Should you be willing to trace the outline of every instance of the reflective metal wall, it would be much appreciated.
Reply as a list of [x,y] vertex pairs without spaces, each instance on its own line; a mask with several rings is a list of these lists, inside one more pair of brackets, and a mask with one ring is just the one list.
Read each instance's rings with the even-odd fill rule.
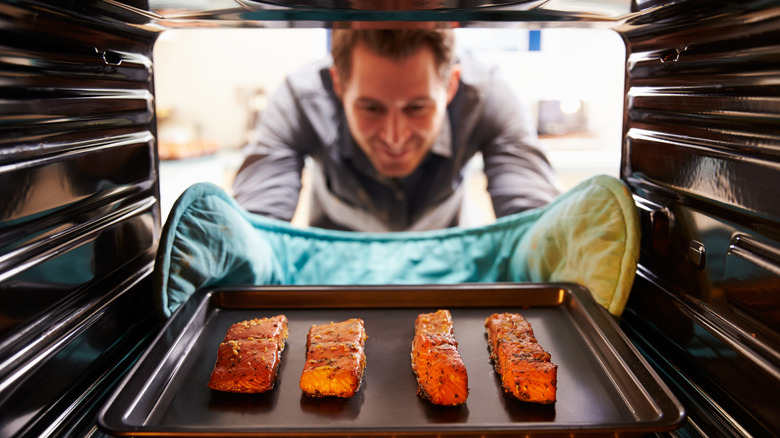
[[110,17],[88,18],[45,4],[0,2],[0,240],[0,436],[87,434],[94,426],[94,415],[106,393],[138,355],[157,323],[152,315],[149,279],[160,229],[151,48],[156,34],[133,29]]
[[739,3],[707,2],[654,3],[644,14],[619,27],[629,47],[622,177],[631,187],[643,217],[643,242],[639,273],[624,320],[624,325],[674,384],[689,410],[689,430],[701,429],[708,436],[772,436],[780,431],[780,420],[775,413],[780,406],[780,174],[780,39],[780,7],[776,2],[756,1]]
[[[160,326],[152,314],[150,275],[160,230],[153,78],[152,46],[158,31],[176,27],[326,27],[345,20],[428,20],[467,26],[596,26],[614,29],[625,39],[627,51],[622,177],[633,191],[642,216],[642,253],[636,282],[621,326],[685,405],[689,418],[678,436],[773,436],[780,430],[780,248],[780,23],[780,7],[776,1],[756,0],[747,2],[636,0],[622,12],[623,2],[515,2],[514,7],[373,11],[298,7],[287,9],[279,2],[239,2],[231,9],[206,8],[182,13],[154,9],[154,1],[3,1],[0,8],[0,436],[45,435],[82,436],[94,433],[94,416],[108,393]],[[619,6],[610,13],[575,9],[597,5]]]

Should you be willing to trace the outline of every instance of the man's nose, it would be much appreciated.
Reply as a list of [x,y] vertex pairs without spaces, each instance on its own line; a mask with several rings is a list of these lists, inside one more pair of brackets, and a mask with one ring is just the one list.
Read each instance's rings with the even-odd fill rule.
[[409,135],[409,126],[406,118],[401,111],[390,111],[387,115],[384,128],[384,139],[388,146],[394,149],[399,149],[402,147]]

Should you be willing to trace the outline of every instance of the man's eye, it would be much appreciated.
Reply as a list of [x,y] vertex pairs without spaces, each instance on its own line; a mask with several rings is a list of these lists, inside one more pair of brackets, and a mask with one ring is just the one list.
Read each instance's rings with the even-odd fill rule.
[[413,116],[423,115],[428,109],[428,106],[419,104],[412,104],[414,105],[409,105],[404,108],[404,110],[408,115]]
[[363,112],[370,114],[381,114],[383,110],[383,107],[379,105],[366,104],[358,105],[358,109]]

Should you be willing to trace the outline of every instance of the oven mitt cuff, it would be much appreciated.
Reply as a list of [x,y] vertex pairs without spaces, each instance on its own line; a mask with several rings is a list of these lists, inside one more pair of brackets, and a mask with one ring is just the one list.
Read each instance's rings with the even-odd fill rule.
[[293,227],[288,223],[249,213],[221,189],[209,183],[196,184],[185,191],[173,207],[162,233],[155,270],[157,309],[167,317],[197,289],[208,286],[250,284],[330,285],[371,284],[450,284],[470,282],[578,282],[591,289],[598,302],[614,314],[620,315],[631,286],[638,253],[638,222],[630,193],[620,181],[612,177],[600,176],[582,183],[546,206],[498,219],[494,224],[473,228],[452,228],[422,232],[364,233]]

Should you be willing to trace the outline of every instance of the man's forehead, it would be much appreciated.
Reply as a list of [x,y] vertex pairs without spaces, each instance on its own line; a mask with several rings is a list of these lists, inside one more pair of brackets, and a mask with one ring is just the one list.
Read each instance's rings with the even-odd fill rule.
[[422,45],[413,50],[404,52],[403,54],[398,56],[383,54],[373,49],[364,42],[358,41],[352,49],[351,56],[353,63],[358,60],[362,60],[368,57],[375,58],[373,57],[379,58],[396,63],[402,63],[413,58],[424,59],[428,62],[428,60],[435,65],[435,58],[432,49],[426,45]]
[[[372,79],[372,77],[383,77],[400,81],[407,79],[412,80],[415,74],[418,80],[432,76],[438,76],[435,58],[431,49],[427,47],[422,47],[408,55],[398,58],[378,54],[365,45],[358,45],[353,48],[351,59],[351,73],[347,76],[351,79],[358,74],[363,74],[369,76],[360,79]],[[395,76],[388,74],[392,71]]]
[[355,103],[359,105],[378,105],[382,106],[390,104],[411,105],[433,105],[436,101],[432,96],[426,95],[422,95],[409,97],[393,96],[396,99],[388,99],[381,96],[360,95],[355,99]]

